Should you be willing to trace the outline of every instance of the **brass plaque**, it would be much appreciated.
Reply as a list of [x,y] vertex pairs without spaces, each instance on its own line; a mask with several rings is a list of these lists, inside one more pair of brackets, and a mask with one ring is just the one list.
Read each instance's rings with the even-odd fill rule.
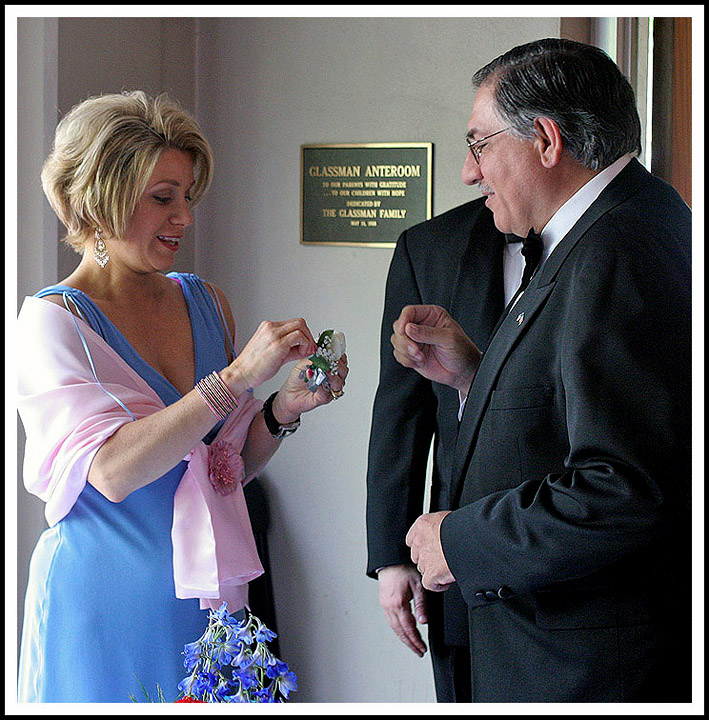
[[432,206],[432,142],[411,142],[404,143],[325,144],[301,146],[301,243],[307,245],[340,245],[394,248],[400,233],[413,225],[431,218]]

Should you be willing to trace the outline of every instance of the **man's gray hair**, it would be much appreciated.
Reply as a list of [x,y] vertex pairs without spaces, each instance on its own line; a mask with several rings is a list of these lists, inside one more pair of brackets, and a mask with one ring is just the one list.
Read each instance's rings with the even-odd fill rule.
[[558,125],[565,150],[576,160],[591,171],[603,169],[626,153],[637,154],[641,153],[641,128],[632,87],[615,63],[600,48],[564,39],[548,38],[521,45],[503,54],[476,72],[472,79],[474,87],[491,86],[499,117],[520,137],[535,138],[534,119],[541,116],[550,118]]

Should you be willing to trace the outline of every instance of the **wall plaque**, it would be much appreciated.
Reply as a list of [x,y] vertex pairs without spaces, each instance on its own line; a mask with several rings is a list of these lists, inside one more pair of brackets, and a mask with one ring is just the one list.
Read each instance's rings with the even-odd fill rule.
[[315,144],[301,145],[301,243],[308,245],[361,245],[373,247],[394,247],[400,233],[415,224],[431,218],[432,206],[432,142],[411,142],[407,143]]

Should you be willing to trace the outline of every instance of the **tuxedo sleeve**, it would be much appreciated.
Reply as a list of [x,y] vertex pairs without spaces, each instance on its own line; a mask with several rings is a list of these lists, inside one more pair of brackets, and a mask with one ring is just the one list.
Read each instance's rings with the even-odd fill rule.
[[422,303],[407,245],[407,232],[399,237],[387,278],[380,342],[380,374],[373,407],[368,453],[366,518],[368,555],[367,574],[374,578],[379,567],[410,562],[410,554],[405,542],[406,533],[416,518],[422,514],[428,457],[436,425],[436,398],[430,382],[411,369],[405,368],[395,360],[391,343],[392,327],[405,305]]
[[[559,343],[554,367],[547,371],[556,396],[558,423],[542,425],[530,410],[526,437],[538,436],[540,444],[557,442],[568,450],[558,464],[564,471],[547,473],[528,471],[520,485],[481,497],[449,514],[441,525],[441,541],[448,564],[470,606],[484,605],[485,590],[519,594],[531,592],[555,582],[585,578],[620,561],[641,557],[649,548],[669,545],[688,515],[691,456],[690,338],[691,278],[688,258],[671,239],[625,224],[612,229],[624,242],[592,242],[579,247],[554,292],[565,292],[564,302],[550,302],[556,312],[550,341]],[[506,362],[514,362],[514,350]]]

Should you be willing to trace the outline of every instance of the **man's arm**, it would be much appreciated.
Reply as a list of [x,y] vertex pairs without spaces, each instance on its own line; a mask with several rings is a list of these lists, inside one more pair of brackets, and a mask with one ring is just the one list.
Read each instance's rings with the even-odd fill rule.
[[[577,250],[573,271],[566,280],[564,310],[554,313],[555,341],[561,342],[554,382],[562,382],[555,392],[557,410],[564,420],[539,426],[534,413],[509,410],[509,420],[524,443],[520,468],[522,483],[472,501],[444,517],[440,529],[441,544],[448,564],[470,606],[482,604],[475,593],[507,587],[514,593],[528,593],[553,583],[589,576],[646,550],[674,543],[689,497],[690,315],[690,273],[667,238],[654,238],[629,226],[623,230],[622,243],[611,246],[606,237]],[[554,472],[537,466],[546,445],[563,443],[569,448],[559,455]],[[506,427],[505,409],[496,409],[496,427]],[[477,444],[493,441],[482,433]],[[506,370],[509,383],[512,363],[509,359]]]
[[[437,401],[430,382],[414,371],[403,367],[394,358],[390,341],[392,327],[404,305],[421,301],[404,231],[397,244],[388,274],[381,330],[379,385],[375,396],[369,444],[367,479],[367,509],[366,514],[368,554],[367,575],[378,578],[381,605],[392,628],[399,638],[419,656],[427,650],[415,623],[428,621],[420,575],[411,562],[405,539],[408,529],[423,510],[427,462],[436,425]],[[413,600],[415,616],[410,609]]]

